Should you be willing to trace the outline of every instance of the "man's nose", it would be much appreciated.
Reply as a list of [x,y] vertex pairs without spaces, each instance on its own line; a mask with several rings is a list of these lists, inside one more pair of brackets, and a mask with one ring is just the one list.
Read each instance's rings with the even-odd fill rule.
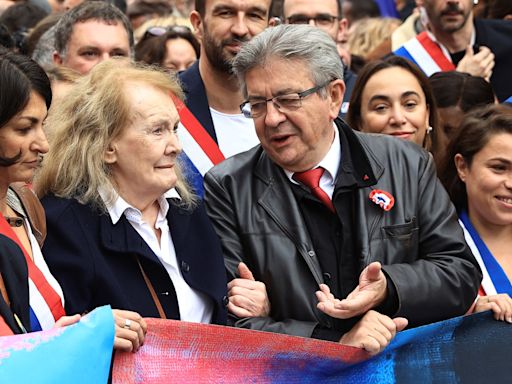
[[231,29],[232,33],[238,36],[246,36],[249,32],[248,26],[247,26],[244,13],[238,13],[236,18],[234,21]]

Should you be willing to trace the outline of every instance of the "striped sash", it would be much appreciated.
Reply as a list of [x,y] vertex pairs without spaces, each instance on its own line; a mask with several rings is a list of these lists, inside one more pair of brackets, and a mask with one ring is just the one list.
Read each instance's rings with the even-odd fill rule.
[[432,40],[427,32],[425,31],[408,41],[401,47],[394,51],[395,55],[403,57],[413,62],[422,69],[425,74],[429,76],[437,72],[455,70],[456,68],[451,59],[441,48],[438,43]]
[[512,284],[503,270],[488,248],[480,237],[470,221],[467,213],[464,211],[459,214],[459,222],[463,228],[466,241],[482,270],[483,275],[482,286],[485,295],[493,295],[503,293],[508,293],[512,298]]
[[184,167],[185,175],[197,194],[202,198],[204,193],[203,178],[207,171],[224,160],[225,158],[218,145],[184,103],[174,95],[170,95],[176,107],[180,117],[182,129],[178,131],[179,138],[185,150],[180,158],[180,162]]
[[0,232],[15,242],[21,249],[24,253],[28,268],[29,287],[30,318],[32,331],[36,331],[51,328],[54,324],[56,320],[65,315],[65,312],[62,303],[61,298],[50,284],[41,270],[37,267],[32,259],[25,249],[21,242],[4,217],[0,213]]

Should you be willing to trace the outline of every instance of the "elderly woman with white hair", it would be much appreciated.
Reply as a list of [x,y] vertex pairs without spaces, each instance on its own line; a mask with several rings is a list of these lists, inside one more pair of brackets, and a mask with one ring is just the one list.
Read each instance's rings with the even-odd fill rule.
[[[49,267],[63,289],[68,313],[82,313],[104,304],[137,312],[145,317],[156,317],[206,323],[224,324],[226,320],[226,278],[219,241],[199,200],[195,199],[180,171],[178,160],[181,148],[176,132],[179,118],[173,99],[182,95],[179,84],[166,73],[122,60],[113,60],[98,64],[88,76],[79,81],[65,99],[58,105],[49,118],[51,148],[37,180],[37,190],[47,214],[48,234],[44,249]],[[129,329],[133,323],[127,322],[125,326]]]

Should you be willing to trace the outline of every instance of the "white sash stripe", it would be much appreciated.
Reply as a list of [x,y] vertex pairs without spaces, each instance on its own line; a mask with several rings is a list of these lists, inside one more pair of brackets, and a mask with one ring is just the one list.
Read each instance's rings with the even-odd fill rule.
[[465,239],[475,258],[479,264],[483,275],[483,279],[481,284],[487,296],[488,295],[496,295],[497,293],[496,288],[495,288],[489,275],[479,251],[470,234],[467,230],[462,221],[459,219],[459,223],[462,228],[464,233]]
[[42,330],[46,330],[50,329],[54,326],[55,322],[51,311],[46,302],[40,293],[31,279],[29,277],[29,300],[30,306],[34,312],[41,326]]
[[404,47],[414,59],[424,72],[428,76],[441,71],[441,69],[417,39],[413,38],[404,44]]
[[201,174],[202,176],[213,167],[213,163],[185,127],[180,122],[178,131],[178,135],[184,151],[191,161]]

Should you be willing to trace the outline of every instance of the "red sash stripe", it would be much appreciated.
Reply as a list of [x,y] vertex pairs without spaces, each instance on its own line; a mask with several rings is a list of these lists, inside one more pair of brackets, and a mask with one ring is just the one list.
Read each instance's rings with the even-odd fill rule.
[[432,41],[425,30],[424,32],[420,33],[417,37],[418,42],[422,45],[432,58],[441,69],[443,71],[450,71],[456,69],[455,65],[446,57],[442,50],[436,42]]
[[0,316],[0,336],[10,336],[14,334],[10,327],[7,324],[4,319]]
[[49,307],[55,320],[56,321],[66,314],[65,313],[60,296],[55,291],[47,281],[43,274],[35,264],[30,256],[27,252],[17,236],[6,220],[3,215],[0,214],[0,233],[8,237],[16,243],[22,250],[25,256],[28,268],[29,277],[33,282]]
[[214,165],[217,165],[225,159],[217,144],[206,131],[199,121],[179,98],[172,94],[170,95],[178,111],[182,124],[188,131]]

